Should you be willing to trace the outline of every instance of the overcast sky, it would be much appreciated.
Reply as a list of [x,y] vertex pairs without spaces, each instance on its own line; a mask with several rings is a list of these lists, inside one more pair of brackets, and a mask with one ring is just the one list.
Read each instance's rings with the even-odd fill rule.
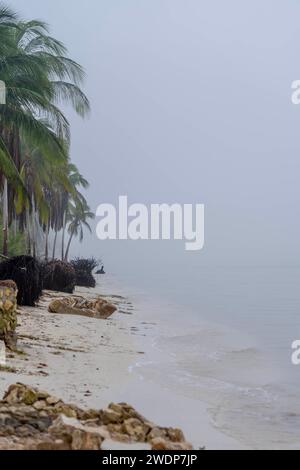
[[94,235],[86,238],[80,249],[81,254],[103,256],[106,263],[113,271],[128,264],[154,266],[159,262],[166,267],[175,257],[188,267],[189,263],[214,264],[299,264],[300,224],[299,220],[300,134],[300,107],[291,104],[291,82],[300,78],[300,3],[295,0],[243,0],[88,0],[81,2],[70,0],[10,0],[9,4],[26,17],[44,19],[51,25],[53,34],[67,45],[72,57],[83,65],[87,71],[86,90],[92,105],[92,116],[83,123],[74,114],[69,115],[72,125],[72,157],[91,184],[87,197],[93,210],[102,202],[115,203],[119,195],[128,195],[130,202],[151,203],[163,202],[202,203],[206,204],[206,245],[202,253],[185,253],[183,243],[133,242],[99,242]]

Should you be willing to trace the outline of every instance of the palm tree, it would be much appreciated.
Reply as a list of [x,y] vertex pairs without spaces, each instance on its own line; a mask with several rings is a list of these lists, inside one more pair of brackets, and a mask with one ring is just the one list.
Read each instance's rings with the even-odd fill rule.
[[20,174],[22,160],[21,147],[21,136],[25,143],[38,148],[42,158],[57,164],[68,164],[68,151],[70,135],[69,123],[57,105],[63,102],[70,103],[78,114],[84,117],[89,110],[89,101],[79,87],[85,75],[82,69],[76,62],[67,57],[65,48],[62,43],[49,36],[47,27],[43,22],[37,21],[24,22],[16,20],[15,15],[3,7],[0,10],[0,35],[7,37],[6,46],[0,46],[0,78],[5,82],[7,91],[7,105],[0,105],[0,167],[2,174],[4,192],[3,197],[4,238],[3,247],[4,255],[7,251],[7,236],[8,226],[14,212],[14,208],[12,204],[8,207],[8,201],[13,201],[21,185],[26,198],[26,189]]
[[64,200],[62,228],[62,248],[61,259],[64,260],[65,258],[65,235],[69,214],[70,201],[73,201],[73,205],[84,204],[86,203],[84,198],[81,194],[79,190],[80,188],[85,189],[89,188],[89,183],[82,175],[74,164],[70,163],[67,168],[68,176],[69,181],[73,190],[68,192],[66,190],[64,193]]
[[84,228],[86,228],[91,232],[91,228],[88,222],[89,219],[94,219],[95,215],[91,212],[89,207],[86,202],[82,202],[75,205],[70,202],[69,209],[69,217],[68,215],[69,222],[68,231],[70,235],[66,251],[64,260],[66,261],[68,260],[69,252],[72,241],[74,237],[78,236],[81,243],[83,239]]
[[37,243],[37,236],[41,229],[45,230],[51,224],[52,202],[54,198],[57,205],[57,200],[55,191],[57,190],[58,182],[63,182],[64,178],[64,169],[65,165],[57,163],[55,166],[49,159],[43,157],[43,156],[38,148],[31,147],[22,141],[21,164],[20,174],[24,182],[26,193],[30,195],[29,200],[21,187],[16,191],[16,199],[15,206],[16,214],[19,215],[25,212],[25,216],[28,241],[29,253],[35,256]]
[[15,12],[14,12],[9,8],[1,4],[0,5],[0,57],[4,57],[7,52],[11,46],[10,41],[9,28],[15,25],[16,19],[17,21],[17,16]]

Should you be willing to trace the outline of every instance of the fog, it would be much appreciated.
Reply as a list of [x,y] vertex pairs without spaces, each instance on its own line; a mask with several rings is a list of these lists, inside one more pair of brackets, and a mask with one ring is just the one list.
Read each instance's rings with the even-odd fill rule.
[[291,83],[300,77],[300,4],[294,0],[283,1],[195,0],[90,0],[86,2],[64,1],[12,0],[8,3],[26,17],[44,19],[51,25],[51,33],[66,44],[73,59],[81,63],[87,72],[85,88],[92,105],[91,117],[83,122],[68,110],[72,128],[72,158],[91,184],[86,196],[94,212],[100,203],[117,204],[119,195],[127,195],[130,203],[204,203],[206,212],[206,247],[200,252],[186,253],[183,242],[105,242],[97,240],[94,223],[92,236],[86,235],[83,244],[73,243],[73,254],[102,256],[108,269],[114,271],[144,267],[154,272],[158,264],[163,269],[193,264],[212,265],[299,265],[300,223],[299,219],[300,129],[300,107],[291,103]]

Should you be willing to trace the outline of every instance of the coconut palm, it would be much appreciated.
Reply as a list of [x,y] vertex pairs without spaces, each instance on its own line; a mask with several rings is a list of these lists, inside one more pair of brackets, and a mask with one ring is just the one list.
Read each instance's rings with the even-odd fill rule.
[[68,179],[73,190],[74,191],[65,191],[63,195],[64,201],[64,206],[62,212],[62,219],[63,217],[62,226],[62,248],[61,259],[64,260],[65,256],[65,236],[67,224],[69,217],[69,212],[70,202],[73,201],[73,205],[83,204],[83,206],[86,202],[84,198],[81,194],[79,188],[86,189],[90,186],[88,182],[79,171],[75,164],[70,163],[67,168],[68,175]]
[[[13,14],[3,7],[0,11],[0,38],[2,27],[8,35],[7,46],[0,49],[0,77],[6,83],[7,96],[6,105],[0,105],[0,167],[3,177],[3,216],[5,220],[4,231],[6,232],[14,210],[13,204],[8,205],[8,201],[12,202],[24,181],[20,176],[22,166],[21,143],[21,136],[24,143],[37,148],[42,158],[59,165],[67,165],[70,134],[69,122],[59,108],[60,102],[66,102],[72,105],[75,110],[83,118],[89,110],[89,104],[88,100],[80,88],[84,75],[82,68],[68,57],[64,45],[48,34],[48,28],[45,23],[38,21],[23,22],[19,21],[11,22],[16,19]],[[3,252],[7,253],[7,234],[4,238]],[[26,197],[26,188],[23,187],[23,196]],[[9,209],[10,220],[7,213]]]
[[68,259],[69,253],[70,248],[73,238],[79,236],[80,243],[83,240],[84,228],[87,228],[91,233],[92,231],[88,221],[94,219],[95,215],[91,212],[89,207],[85,201],[81,201],[75,205],[72,203],[69,204],[68,220],[69,222],[68,231],[70,235],[65,255],[65,261],[69,260]]

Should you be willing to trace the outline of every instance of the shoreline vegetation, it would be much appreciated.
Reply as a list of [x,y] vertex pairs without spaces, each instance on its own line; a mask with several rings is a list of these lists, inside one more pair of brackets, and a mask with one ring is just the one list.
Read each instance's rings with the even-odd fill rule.
[[[86,409],[91,388],[98,389],[104,381],[107,389],[122,385],[122,377],[127,378],[130,356],[138,354],[122,335],[119,319],[112,322],[110,318],[122,302],[121,297],[105,298],[95,294],[96,281],[93,274],[97,267],[102,267],[96,273],[105,274],[104,267],[98,260],[76,258],[69,262],[72,242],[76,236],[82,243],[85,229],[91,231],[89,221],[95,218],[83,193],[90,185],[71,160],[70,151],[71,128],[68,120],[61,107],[70,107],[83,119],[90,113],[90,103],[82,88],[85,74],[83,68],[70,57],[64,44],[52,37],[47,24],[35,19],[24,20],[8,7],[0,3],[0,190],[1,196],[0,229],[0,346],[4,343],[5,359],[0,365],[0,424],[0,450],[19,449],[50,449],[95,450],[113,447],[164,450],[187,450],[192,448],[180,429],[158,427],[144,418],[128,404],[112,404],[102,410]],[[80,404],[78,399],[83,376],[85,391]],[[78,295],[78,285],[88,289]],[[105,381],[98,375],[105,370]],[[48,392],[40,391],[41,382]],[[79,367],[70,368],[79,359]],[[67,405],[73,398],[77,405]],[[126,309],[126,305],[121,305],[120,313]]]
[[82,242],[84,228],[91,230],[89,222],[94,217],[82,192],[88,188],[89,184],[71,160],[70,153],[71,128],[67,117],[62,111],[61,106],[72,108],[80,117],[85,118],[90,113],[90,103],[81,88],[84,81],[85,73],[82,67],[68,56],[67,48],[59,41],[51,36],[47,24],[38,20],[24,20],[6,6],[0,3],[0,79],[5,89],[5,103],[0,104],[0,148],[1,200],[2,204],[1,219],[2,230],[0,239],[3,256],[28,255],[54,260],[58,254],[58,241],[61,240],[60,259],[67,262],[73,238],[78,237]]

